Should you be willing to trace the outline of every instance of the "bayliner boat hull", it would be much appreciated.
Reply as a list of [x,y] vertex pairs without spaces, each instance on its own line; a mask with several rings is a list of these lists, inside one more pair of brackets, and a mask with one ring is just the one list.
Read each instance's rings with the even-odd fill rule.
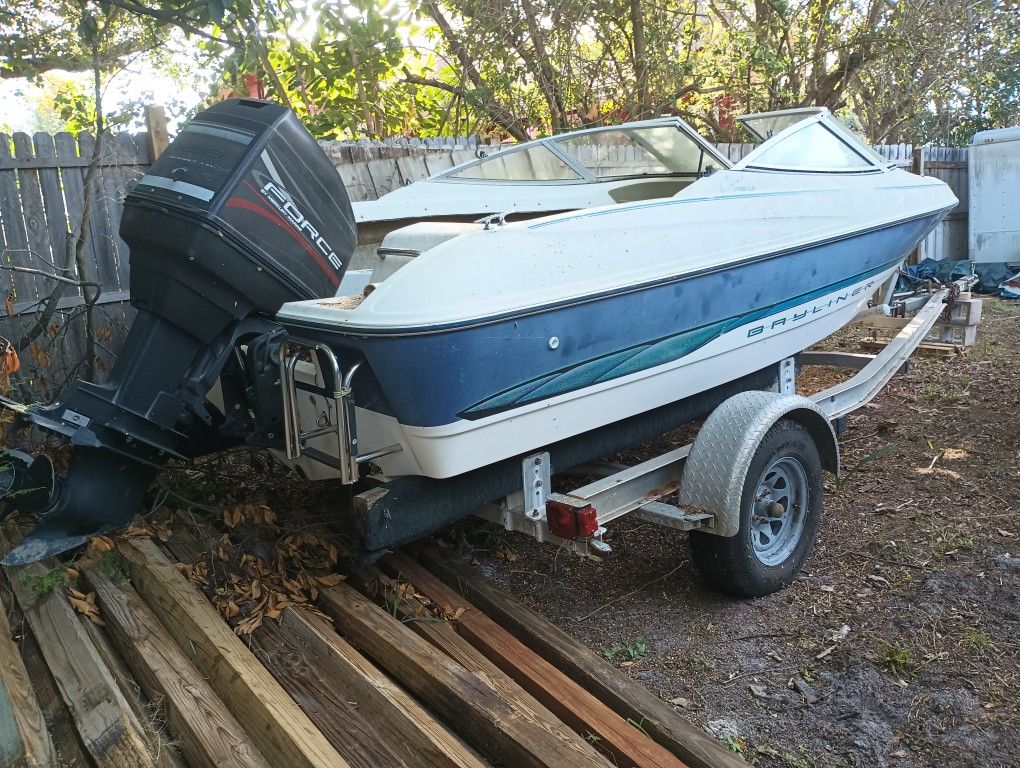
[[295,335],[330,345],[342,359],[366,361],[353,384],[362,444],[367,447],[400,443],[405,449],[378,461],[386,475],[419,474],[436,478],[453,476],[718,386],[802,351],[847,323],[945,212],[939,212],[842,238],[749,258],[738,264],[686,274],[600,296],[585,297],[500,318],[486,318],[433,329],[349,329],[328,324],[280,318]]

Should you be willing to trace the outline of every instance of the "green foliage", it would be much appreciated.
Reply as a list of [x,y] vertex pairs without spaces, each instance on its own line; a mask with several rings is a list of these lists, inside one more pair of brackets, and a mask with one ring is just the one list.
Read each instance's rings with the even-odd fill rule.
[[647,648],[644,636],[639,634],[634,637],[612,646],[608,647],[603,650],[603,656],[609,661],[614,661],[619,660],[631,662],[639,661],[647,655]]
[[68,566],[64,564],[59,564],[49,570],[39,574],[29,573],[22,573],[20,577],[23,583],[30,591],[34,599],[39,599],[46,596],[55,591],[64,591],[72,581],[68,573]]
[[[155,51],[173,28],[185,33],[196,51],[216,62],[218,93],[248,94],[253,78],[268,97],[292,106],[318,137],[347,137],[481,132],[517,138],[668,113],[698,122],[719,140],[739,140],[731,114],[801,105],[822,104],[853,118],[872,141],[941,139],[959,141],[975,130],[1020,121],[1020,19],[1011,0],[884,3],[879,0],[783,0],[769,3],[723,0],[705,6],[692,0],[522,0],[509,4],[484,0],[355,0],[341,4],[326,0],[292,3],[270,0],[29,0],[0,8],[0,76],[36,75],[54,68],[90,69],[94,42],[102,70],[110,71],[134,52]],[[64,94],[58,108],[78,125],[89,108],[86,101]]]
[[912,649],[908,646],[904,646],[893,644],[888,644],[883,650],[879,659],[882,666],[894,675],[901,675],[911,670],[915,665]]

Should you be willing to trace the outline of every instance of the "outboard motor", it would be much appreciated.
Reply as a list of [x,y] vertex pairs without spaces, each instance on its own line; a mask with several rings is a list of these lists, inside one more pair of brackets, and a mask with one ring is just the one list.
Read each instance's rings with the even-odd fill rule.
[[[1,561],[9,565],[31,562],[80,545],[99,532],[129,524],[158,469],[170,458],[191,458],[245,442],[276,448],[279,443],[280,396],[268,384],[283,330],[271,320],[284,302],[334,296],[357,242],[351,205],[337,171],[293,113],[273,103],[243,99],[224,101],[196,116],[126,197],[120,233],[130,249],[130,294],[137,314],[107,383],[73,382],[53,406],[29,408],[9,401],[3,403],[37,426],[69,438],[73,447],[68,474],[55,478],[50,459],[8,451],[0,469],[0,494],[8,493],[8,504],[41,512],[35,529]],[[224,409],[216,409],[206,398],[219,379]]]

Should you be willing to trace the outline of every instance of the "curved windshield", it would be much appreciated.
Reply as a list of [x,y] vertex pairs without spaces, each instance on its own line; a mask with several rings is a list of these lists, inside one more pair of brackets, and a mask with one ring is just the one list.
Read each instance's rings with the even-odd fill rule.
[[871,162],[834,134],[820,122],[814,122],[778,141],[775,146],[769,147],[755,160],[754,165],[782,168],[820,170],[865,170],[873,167]]
[[707,170],[703,148],[675,125],[606,130],[553,139],[562,150],[600,180],[633,176],[690,175],[695,176]]
[[753,114],[740,116],[736,118],[746,131],[751,134],[757,143],[766,141],[791,126],[821,112],[821,109],[810,108],[808,109],[797,109],[778,112]]
[[445,174],[446,178],[494,181],[581,181],[581,176],[568,166],[566,162],[542,144],[536,144],[525,148],[504,150],[461,169]]

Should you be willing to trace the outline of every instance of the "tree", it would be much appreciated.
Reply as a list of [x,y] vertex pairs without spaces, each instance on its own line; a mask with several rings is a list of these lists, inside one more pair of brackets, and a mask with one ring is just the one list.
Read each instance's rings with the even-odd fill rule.
[[[20,0],[0,6],[0,78],[34,77],[54,69],[73,71],[90,71],[93,65],[91,48],[84,40],[80,26],[90,4],[79,0]],[[111,12],[112,21],[100,53],[100,66],[105,70],[125,56],[159,45],[158,24],[150,17],[141,17],[131,13]]]

